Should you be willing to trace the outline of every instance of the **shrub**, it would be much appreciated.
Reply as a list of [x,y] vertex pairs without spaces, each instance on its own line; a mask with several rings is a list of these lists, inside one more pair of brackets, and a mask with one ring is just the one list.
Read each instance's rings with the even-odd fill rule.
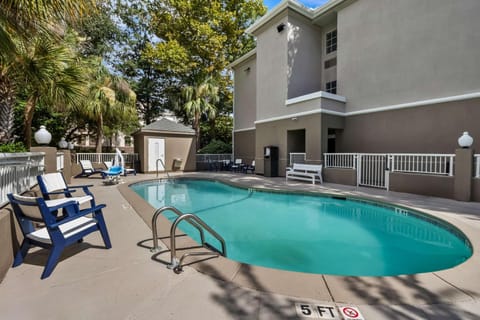
[[221,154],[230,153],[232,152],[232,148],[231,144],[226,143],[222,141],[216,140],[214,139],[207,145],[198,151],[198,153],[203,154]]
[[27,152],[27,150],[22,142],[14,142],[16,143],[12,143],[2,144],[0,146],[0,152],[5,153],[12,153],[23,152]]

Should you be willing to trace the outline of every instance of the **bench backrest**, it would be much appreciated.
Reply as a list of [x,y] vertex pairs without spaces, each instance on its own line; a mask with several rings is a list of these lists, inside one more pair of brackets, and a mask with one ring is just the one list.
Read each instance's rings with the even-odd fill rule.
[[322,165],[316,165],[306,164],[294,163],[293,166],[293,170],[299,170],[310,171],[321,172],[322,168]]

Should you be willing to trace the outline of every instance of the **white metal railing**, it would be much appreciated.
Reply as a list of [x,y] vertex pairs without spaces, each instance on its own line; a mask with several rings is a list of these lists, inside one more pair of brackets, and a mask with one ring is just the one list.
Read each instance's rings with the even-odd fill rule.
[[56,167],[57,171],[63,171],[64,167],[64,153],[62,152],[57,152],[56,157]]
[[480,154],[475,154],[474,157],[474,164],[475,168],[474,175],[475,178],[480,178]]
[[356,169],[357,167],[357,153],[325,153],[324,156],[324,167],[331,168],[337,168]]
[[357,173],[357,185],[367,186],[372,187],[389,189],[389,176],[387,172],[388,170],[388,159],[386,154],[358,154],[356,168],[358,168]]
[[31,153],[0,153],[0,207],[8,203],[7,193],[21,193],[27,191],[37,183],[36,176],[42,174],[44,170],[44,162],[45,154],[42,152],[35,152]]
[[289,156],[289,161],[288,165],[291,166],[295,163],[305,163],[306,161],[306,153],[290,153]]
[[[76,163],[80,163],[80,160],[89,160],[94,163],[102,163],[106,161],[113,161],[111,160],[115,158],[116,153],[77,153],[76,156]],[[123,158],[124,156],[125,163],[130,163],[133,165],[137,160],[138,162],[138,153],[122,153]]]
[[440,175],[444,175],[453,176],[454,154],[388,154],[389,160],[389,168],[391,172],[399,172],[423,174]]
[[202,162],[207,163],[211,162],[215,162],[227,160],[233,161],[233,155],[231,154],[196,154],[196,161],[197,163]]

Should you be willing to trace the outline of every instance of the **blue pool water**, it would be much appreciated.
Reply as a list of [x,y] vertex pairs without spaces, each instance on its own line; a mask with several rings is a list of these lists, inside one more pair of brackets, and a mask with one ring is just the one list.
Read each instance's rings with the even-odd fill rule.
[[[360,200],[297,194],[263,192],[234,187],[216,181],[187,179],[177,179],[172,182],[158,181],[135,184],[130,187],[154,207],[173,206],[185,213],[195,213],[225,239],[228,258],[248,264],[300,272],[337,275],[364,276],[383,276],[429,272],[450,268],[463,262],[472,255],[471,245],[464,235],[456,228],[441,220],[404,209]],[[182,221],[180,228],[198,242],[198,231]],[[207,242],[220,249],[220,245],[215,239],[207,237]],[[177,216],[171,212],[166,212],[166,217],[173,222]]]

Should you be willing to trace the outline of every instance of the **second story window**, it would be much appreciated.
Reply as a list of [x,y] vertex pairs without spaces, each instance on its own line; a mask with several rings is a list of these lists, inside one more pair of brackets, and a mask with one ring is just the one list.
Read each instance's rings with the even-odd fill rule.
[[326,85],[326,92],[334,94],[336,94],[337,90],[337,81],[330,81],[332,82],[327,82]]
[[326,53],[328,54],[337,50],[337,30],[333,30],[333,31],[326,33]]

